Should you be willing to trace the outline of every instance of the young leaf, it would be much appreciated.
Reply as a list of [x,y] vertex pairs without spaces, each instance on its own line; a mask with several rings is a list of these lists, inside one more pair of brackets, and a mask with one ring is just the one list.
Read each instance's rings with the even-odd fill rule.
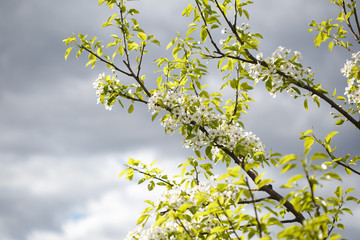
[[128,113],[131,114],[133,112],[134,108],[133,104],[131,104],[128,109]]
[[67,58],[73,48],[74,47],[70,47],[66,50],[65,55],[65,60],[67,60]]
[[306,98],[304,101],[304,107],[308,112],[308,103]]
[[282,158],[279,163],[279,165],[282,165],[287,163],[296,159],[298,157],[294,154],[290,154],[292,155],[287,155]]
[[206,28],[202,28],[200,35],[202,42],[205,42],[208,35]]
[[141,32],[140,31],[137,35],[140,40],[145,41],[146,41],[147,36],[146,35],[145,33]]
[[332,131],[334,132],[330,132],[325,138],[325,142],[328,144],[332,143],[331,142],[332,137],[338,133],[337,131]]

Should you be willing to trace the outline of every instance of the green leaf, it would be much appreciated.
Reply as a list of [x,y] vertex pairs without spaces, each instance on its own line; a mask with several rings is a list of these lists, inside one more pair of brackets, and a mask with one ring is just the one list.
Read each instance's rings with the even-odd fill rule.
[[63,40],[63,42],[64,42],[66,46],[70,43],[77,40],[76,39],[75,37],[70,37],[68,38]]
[[99,0],[98,5],[99,6],[104,2],[107,0]]
[[312,137],[308,137],[308,139],[307,137],[304,143],[304,145],[305,149],[309,149],[312,145],[314,143],[314,139]]
[[341,178],[337,173],[333,172],[328,172],[330,173],[325,173],[321,178],[321,179],[328,180],[335,179],[341,181],[343,180]]
[[124,49],[122,45],[119,45],[118,50],[119,53],[122,57],[124,54]]
[[187,15],[185,16],[188,17],[193,9],[191,2],[183,11],[182,13],[182,17],[183,15]]
[[342,96],[337,96],[336,99],[346,101],[346,98]]
[[91,67],[92,69],[95,65],[96,61],[97,60],[93,59],[89,61],[88,61],[86,65],[84,66],[86,67],[90,65],[91,65]]
[[154,225],[154,227],[158,226],[167,220],[168,219],[164,217],[159,214],[157,215],[157,219]]
[[348,193],[353,191],[357,189],[354,188],[349,188],[345,190],[345,193],[348,194]]
[[160,112],[155,112],[157,113],[153,114],[152,119],[152,121],[154,121],[158,115],[159,113]]
[[346,121],[344,119],[340,119],[334,124],[337,125],[341,125]]
[[270,79],[268,79],[265,84],[266,88],[269,92],[272,90],[272,80]]
[[98,47],[98,48],[96,52],[98,56],[102,56],[103,52],[101,47]]
[[65,53],[65,60],[67,60],[67,58],[73,48],[74,47],[71,47],[67,48],[67,49]]
[[186,32],[186,36],[188,36],[198,28],[191,28]]
[[200,35],[202,42],[205,42],[208,35],[206,28],[204,28],[206,27],[202,28]]
[[335,191],[334,193],[335,193],[338,198],[340,198],[342,195],[342,190],[341,186],[338,186]]
[[275,181],[271,179],[263,179],[265,180],[261,180],[259,184],[257,184],[257,185],[259,189],[266,185],[271,183]]
[[313,132],[313,130],[311,129],[309,129],[303,133],[300,134],[302,135],[307,135]]
[[130,114],[134,111],[134,107],[133,104],[131,104],[128,109],[128,113]]
[[332,137],[338,133],[337,131],[332,131],[334,132],[330,132],[325,138],[325,142],[328,144],[332,143],[331,142]]
[[332,96],[333,98],[336,94],[336,88],[335,88],[333,93]]
[[210,161],[211,159],[212,161],[213,155],[211,151],[212,147],[211,146],[207,146],[209,147],[206,147],[205,151],[206,155]]
[[300,174],[294,176],[288,180],[287,184],[290,185],[295,182],[299,180],[300,179],[304,178],[304,176]]
[[[335,240],[340,239],[343,237],[341,235],[337,233],[333,233],[333,235],[332,233],[329,239],[330,240]],[[339,225],[338,228],[340,228]]]
[[138,225],[147,220],[150,216],[149,214],[143,214],[145,215],[141,215],[137,221],[136,225],[137,224]]
[[131,165],[136,165],[137,166],[138,165],[138,161],[134,160],[133,158],[129,158],[128,160],[128,164]]
[[139,14],[139,11],[136,9],[131,9],[127,12],[132,15],[137,14]]
[[119,178],[123,176],[127,171],[127,169],[122,171],[121,171],[119,175]]
[[77,51],[76,56],[78,58],[80,56],[84,49],[82,48],[81,48]]
[[172,47],[175,42],[177,39],[174,39],[170,42],[169,43],[166,48],[167,51],[170,47]]
[[193,206],[194,205],[190,203],[186,203],[182,205],[178,208],[179,213],[180,212],[184,212],[189,208]]
[[294,154],[289,154],[291,155],[287,155],[282,158],[279,163],[281,165],[285,164],[296,159],[298,157]]
[[160,42],[156,39],[152,39],[154,40],[151,40],[151,42],[159,46],[160,46]]
[[147,187],[148,187],[148,190],[151,191],[154,189],[155,185],[154,181],[150,181]]
[[217,233],[222,232],[228,229],[227,225],[226,227],[224,226],[217,226],[211,229],[211,233]]
[[130,51],[133,50],[137,50],[139,46],[136,42],[130,41],[128,41],[128,48]]
[[140,31],[137,35],[140,40],[146,41],[147,35],[145,33],[141,32]]
[[146,200],[143,202],[145,202],[151,205],[151,206],[155,207],[154,202],[150,200]]
[[308,103],[306,98],[304,101],[304,107],[307,111],[308,109]]
[[297,164],[288,164],[286,165],[282,168],[281,173],[284,173],[292,169],[297,167]]
[[134,174],[134,170],[131,168],[129,168],[126,172],[126,179],[130,180],[130,182],[133,178]]
[[325,154],[320,152],[316,153],[311,157],[311,160],[320,159],[326,159],[329,157]]
[[201,158],[201,154],[199,150],[194,150],[195,153],[198,158]]
[[256,184],[261,180],[262,176],[263,176],[267,173],[264,172],[264,173],[259,174],[255,179],[254,181]]

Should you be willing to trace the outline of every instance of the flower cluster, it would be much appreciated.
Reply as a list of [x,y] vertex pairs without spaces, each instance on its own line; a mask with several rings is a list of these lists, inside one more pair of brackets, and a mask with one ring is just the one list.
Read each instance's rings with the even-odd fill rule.
[[[118,90],[119,86],[118,87],[119,82],[116,78],[116,76],[111,77],[109,76],[105,76],[105,73],[101,73],[103,74],[99,74],[98,78],[94,81],[93,86],[96,90],[97,102],[97,104],[101,103],[105,105],[105,109],[111,111],[112,107],[115,101],[114,94]],[[113,73],[114,75],[114,70]]]
[[101,98],[101,94],[102,96],[104,92],[104,87],[105,83],[104,85],[105,80],[106,76],[105,78],[105,73],[101,73],[103,74],[99,74],[98,78],[93,82],[93,86],[96,90],[97,102],[98,105],[101,101],[100,98]]
[[[149,110],[151,110],[153,114],[163,109],[171,110],[171,114],[166,115],[162,118],[161,123],[165,128],[166,133],[167,132],[173,133],[176,129],[180,129],[183,136],[183,142],[184,146],[189,148],[200,149],[201,147],[210,145],[213,146],[213,151],[216,151],[218,147],[224,147],[230,150],[239,149],[245,155],[252,154],[256,152],[261,152],[265,151],[265,147],[259,138],[251,132],[246,131],[237,123],[230,123],[224,115],[216,114],[204,103],[201,97],[194,96],[183,93],[178,93],[171,91],[167,92],[155,92],[149,100],[148,105]],[[193,133],[180,128],[182,126],[186,126],[189,125],[195,125],[199,127],[193,129]]]
[[348,85],[345,89],[345,93],[343,93],[347,96],[349,104],[350,103],[354,103],[358,105],[360,104],[360,80],[358,77],[360,58],[360,52],[358,52],[351,55],[354,60],[350,61],[351,60],[347,60],[344,66],[341,70],[341,71],[344,75],[344,76],[348,78]]
[[273,52],[272,56],[266,59],[263,59],[263,55],[261,53],[257,54],[258,64],[249,64],[249,76],[257,82],[260,80],[266,81],[271,80],[271,86],[269,89],[270,94],[275,98],[277,91],[281,91],[285,89],[292,97],[296,96],[295,90],[290,86],[291,82],[289,79],[293,81],[300,81],[304,79],[310,80],[312,78],[313,74],[310,68],[305,68],[297,61],[302,58],[301,52],[295,51],[291,58],[291,50],[280,46]]
[[[252,35],[250,31],[250,27],[249,23],[242,23],[240,27],[236,27],[236,31],[239,32],[237,33],[243,36],[245,35],[250,38]],[[230,31],[225,28],[223,28],[221,32],[222,36],[223,35],[227,33],[231,33],[231,31]],[[225,44],[227,39],[221,39],[219,42],[220,46],[221,45]],[[232,44],[234,45],[238,44],[236,43]]]
[[[220,182],[217,182],[215,177],[212,177],[209,182],[201,183],[190,188],[186,188],[174,187],[165,191],[159,201],[157,212],[161,213],[165,216],[171,212],[179,213],[190,217],[185,218],[166,216],[171,218],[162,224],[158,225],[153,225],[147,228],[138,228],[134,231],[129,233],[126,239],[128,240],[132,239],[151,240],[179,239],[188,234],[193,234],[193,239],[203,239],[204,235],[208,234],[212,229],[221,223],[215,219],[225,220],[217,211],[214,215],[204,214],[208,210],[213,207],[210,203],[215,202],[220,198],[222,198],[233,206],[240,193],[241,188],[226,180],[226,188],[222,187]],[[185,211],[181,210],[182,206],[189,206]]]
[[168,221],[170,222],[166,222],[164,226],[151,226],[150,228],[144,229],[146,228],[137,227],[133,232],[129,232],[126,237],[125,240],[134,240],[132,239],[141,240],[168,240],[166,239],[172,240],[176,240],[177,238],[173,235],[172,237],[170,234],[177,231],[178,227],[176,223],[172,221]]
[[112,76],[108,75],[105,75],[105,73],[99,74],[98,78],[93,82],[93,86],[96,90],[97,102],[98,104],[101,103],[105,105],[105,109],[111,111],[112,107],[115,102],[116,98],[119,94],[123,95],[131,95],[131,89],[130,89],[126,86],[120,83],[118,79],[114,69],[112,69]]

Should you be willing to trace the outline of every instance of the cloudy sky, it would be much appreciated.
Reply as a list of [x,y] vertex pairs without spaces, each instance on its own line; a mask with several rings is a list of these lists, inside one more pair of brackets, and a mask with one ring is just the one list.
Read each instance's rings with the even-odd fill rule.
[[[137,106],[132,116],[117,106],[110,112],[100,105],[96,105],[96,98],[92,83],[98,74],[106,70],[101,64],[93,70],[84,67],[86,58],[76,59],[73,54],[64,62],[65,47],[61,41],[74,33],[85,33],[103,38],[111,32],[101,30],[101,25],[111,13],[106,7],[97,7],[97,0],[65,0],[60,1],[20,0],[16,1],[0,1],[0,157],[0,240],[109,240],[122,239],[128,231],[134,228],[136,220],[145,205],[142,201],[155,198],[159,192],[148,193],[145,186],[136,186],[117,177],[129,157],[146,161],[158,160],[161,167],[174,172],[174,167],[192,153],[181,146],[181,139],[177,136],[167,136],[158,122],[151,122],[151,116],[145,106]],[[280,45],[304,53],[303,63],[312,67],[318,82],[322,82],[329,89],[338,88],[338,92],[342,93],[346,83],[339,70],[348,56],[341,48],[329,53],[326,47],[314,48],[313,35],[307,32],[309,22],[334,17],[337,10],[326,1],[258,0],[250,9],[252,31],[264,34],[264,39],[261,44],[261,50],[268,56]],[[349,124],[335,128],[329,113],[330,109],[324,104],[319,110],[312,104],[310,113],[303,110],[301,100],[293,101],[289,97],[281,95],[274,99],[263,91],[253,91],[253,96],[257,101],[244,119],[247,129],[254,132],[270,148],[283,153],[302,153],[302,144],[298,139],[298,133],[313,127],[321,137],[334,129],[342,132],[335,138],[339,154],[346,153],[359,154],[360,134]],[[140,21],[147,32],[154,33],[165,47],[177,31],[183,31],[186,25],[180,11],[189,3],[179,0],[142,0],[131,4],[142,12]],[[346,218],[349,225],[346,235],[350,237],[356,233],[354,222],[359,222],[360,209],[356,208],[353,218]],[[349,182],[357,186],[355,178],[349,178]],[[145,67],[151,69],[151,58]]]

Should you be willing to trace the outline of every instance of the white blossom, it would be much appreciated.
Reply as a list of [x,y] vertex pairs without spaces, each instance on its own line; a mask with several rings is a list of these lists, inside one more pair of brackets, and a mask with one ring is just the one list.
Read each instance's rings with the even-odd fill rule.
[[[179,219],[170,219],[159,225],[152,225],[146,228],[138,227],[133,231],[129,232],[125,240],[131,240],[135,239],[140,240],[156,240],[171,239],[169,240],[181,239],[182,234],[186,234],[184,227],[189,231],[193,229],[201,229],[203,233],[208,233],[215,227],[221,225],[213,220],[214,216],[205,216],[200,213],[207,211],[207,206],[197,204],[199,197],[206,198],[206,202],[211,202],[216,201],[220,196],[234,202],[240,191],[242,191],[240,186],[236,185],[229,181],[226,180],[227,188],[220,191],[218,191],[218,185],[223,183],[217,181],[217,176],[213,176],[206,182],[200,182],[196,185],[188,188],[175,186],[168,190],[164,191],[159,201],[158,206],[163,206],[156,212],[161,212],[165,214],[171,210],[175,212],[184,204],[189,204],[195,207],[196,209],[195,213],[188,210],[186,210],[185,214],[189,215],[190,219],[183,219],[180,224]],[[194,239],[200,239],[197,235]],[[218,217],[223,218],[223,216],[217,216]]]
[[[256,85],[259,80],[268,79],[272,80],[271,83],[271,88],[268,93],[274,97],[276,97],[276,93],[281,89],[285,89],[291,96],[296,97],[296,93],[293,89],[288,86],[284,86],[286,79],[280,72],[284,73],[286,75],[292,77],[296,81],[300,81],[303,79],[310,79],[312,76],[312,72],[310,68],[304,68],[299,64],[298,59],[302,59],[302,54],[298,51],[294,51],[294,55],[296,58],[291,59],[291,50],[280,46],[273,52],[272,57],[263,59],[263,53],[259,53],[255,56],[258,60],[257,64],[249,64],[249,73],[250,77],[254,79]],[[267,64],[265,65],[260,64],[260,61],[263,61]]]
[[[182,142],[184,147],[197,150],[205,146],[208,146],[214,143],[218,145],[232,150],[239,146],[243,149],[245,155],[259,151],[265,151],[265,147],[260,140],[253,134],[246,131],[236,123],[229,124],[229,122],[223,115],[212,113],[204,103],[203,103],[201,98],[196,96],[191,95],[187,96],[183,93],[176,93],[172,91],[165,92],[167,93],[155,92],[148,101],[148,109],[154,114],[163,108],[172,108],[172,113],[162,119],[161,124],[165,129],[166,132],[172,133],[183,125],[192,124],[203,126],[203,129],[198,128],[197,132],[192,134],[196,135],[190,139],[186,133],[184,133]],[[207,124],[214,121],[218,122],[217,127],[208,127]],[[159,100],[167,106],[162,106],[162,107],[157,104]],[[217,152],[219,149],[214,149],[213,152]],[[212,148],[218,148],[214,146]],[[196,111],[190,110],[195,109]]]
[[358,68],[359,68],[360,52],[358,52],[352,54],[352,58],[355,60],[346,60],[346,63],[345,63],[343,68],[340,70],[343,75],[348,78],[348,84],[345,90],[344,94],[347,98],[349,103],[353,103],[358,105],[358,108],[360,108],[360,79],[355,78],[357,76]]

